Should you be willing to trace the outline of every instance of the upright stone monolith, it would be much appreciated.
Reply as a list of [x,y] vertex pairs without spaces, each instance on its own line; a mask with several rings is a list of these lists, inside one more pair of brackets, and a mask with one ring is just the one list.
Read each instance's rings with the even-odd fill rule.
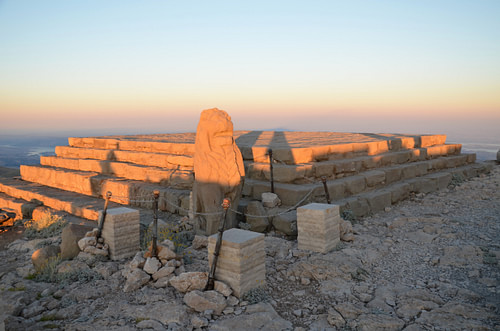
[[[215,108],[204,110],[201,114],[196,136],[194,162],[195,181],[193,188],[193,206],[195,214],[195,229],[198,234],[209,235],[214,234],[217,230],[221,215],[216,212],[222,212],[221,202],[226,198],[230,199],[232,209],[237,209],[245,175],[242,155],[233,138],[233,125],[230,117],[225,111]],[[226,228],[232,228],[237,225],[235,213],[229,210],[226,221]]]

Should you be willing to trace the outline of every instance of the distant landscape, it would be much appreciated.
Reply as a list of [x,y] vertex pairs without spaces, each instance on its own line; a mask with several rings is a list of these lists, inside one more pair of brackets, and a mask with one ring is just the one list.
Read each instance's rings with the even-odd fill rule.
[[67,137],[34,136],[1,135],[0,136],[0,167],[17,168],[21,165],[32,165],[39,164],[40,156],[54,155],[55,147],[61,145],[67,145],[68,143]]
[[[25,135],[21,136],[17,135],[0,135],[0,167],[17,168],[21,165],[34,165],[39,164],[40,156],[55,155],[55,146],[68,145],[68,138],[61,136],[44,136],[32,135],[34,136]],[[496,159],[496,154],[500,147],[500,143],[489,140],[485,142],[472,141],[464,141],[451,137],[446,140],[450,143],[462,143],[462,152],[467,153],[477,153],[477,159],[483,161]]]

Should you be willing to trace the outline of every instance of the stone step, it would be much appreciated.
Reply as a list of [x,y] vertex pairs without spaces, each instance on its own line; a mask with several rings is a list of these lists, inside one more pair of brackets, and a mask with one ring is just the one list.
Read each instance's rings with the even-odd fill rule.
[[[20,168],[22,178],[25,180],[38,183],[52,187],[88,195],[100,195],[102,183],[110,179],[110,177],[99,172],[93,171],[83,171],[64,168],[58,168],[47,166],[32,166],[22,165]],[[106,170],[103,166],[102,173],[112,173],[116,176],[125,176],[129,178],[119,177],[113,180],[121,181],[126,180],[134,180],[157,183],[161,186],[167,186],[171,188],[184,189],[192,187],[193,177],[191,173],[181,172],[171,172],[154,169],[142,169],[122,163],[113,163],[113,166]],[[75,168],[79,167],[82,161],[94,161],[92,160],[75,160]]]
[[190,189],[181,189],[148,183],[141,181],[106,176],[93,172],[74,171],[66,169],[37,166],[21,166],[21,175],[23,180],[58,189],[93,197],[100,197],[105,196],[107,192],[111,192],[112,196],[110,200],[121,204],[150,209],[153,205],[153,195],[154,191],[160,191],[159,209],[173,213],[177,213],[184,216],[188,214]]
[[39,203],[33,202],[28,202],[22,199],[12,197],[0,191],[0,208],[3,210],[7,210],[16,214],[16,219],[30,218],[33,209],[40,205]]
[[[475,154],[461,154],[461,155],[441,157],[434,159],[380,168],[376,170],[369,171],[346,177],[327,181],[327,186],[331,200],[338,200],[367,191],[376,189],[392,183],[413,178],[422,176],[445,169],[459,167],[465,164],[475,162]],[[275,183],[275,192],[280,198],[283,204],[289,206],[294,206],[302,200],[308,195],[312,195],[313,197],[322,196],[324,202],[324,189],[321,181],[315,181],[308,184]],[[256,199],[260,199],[263,192],[270,192],[270,182],[250,179],[246,179],[243,191],[243,195]]]
[[[234,137],[245,161],[268,162],[268,149],[272,148],[274,158],[285,164],[296,164],[348,158],[366,155],[375,155],[388,152],[389,150],[396,151],[407,149],[420,148],[445,144],[446,135],[414,135],[351,133],[319,132],[284,132],[262,131],[234,131]],[[74,147],[96,149],[129,151],[170,154],[188,156],[194,156],[195,133],[185,133],[183,134],[175,134],[127,136],[88,137],[82,138],[72,137],[68,138],[69,146]]]
[[193,167],[193,158],[189,156],[171,154],[144,152],[129,151],[108,149],[103,149],[63,146],[56,146],[55,151],[56,155],[63,158],[89,159],[115,161],[131,163],[142,165],[171,169],[191,170]]
[[[7,208],[15,212],[19,218],[30,218],[33,211],[41,206],[48,207],[56,211],[60,211],[89,220],[98,221],[99,213],[104,207],[103,197],[89,196],[18,179],[0,177],[0,208]],[[135,181],[105,182],[105,189],[111,190],[112,194],[108,208],[112,208],[129,205],[140,210],[141,222],[147,224],[152,221],[153,194],[154,190],[159,190],[159,210],[179,214],[183,216],[188,215],[190,191],[175,190]]]
[[386,186],[382,188],[360,194],[344,199],[332,201],[332,203],[339,205],[344,217],[349,215],[355,218],[366,216],[381,211],[390,206],[408,198],[413,193],[428,193],[440,190],[446,188],[456,179],[460,181],[467,178],[475,177],[481,174],[490,172],[493,168],[493,163],[475,163],[430,174],[424,176],[406,180]]
[[[151,135],[146,138],[142,136],[92,137],[86,137],[82,138],[72,137],[68,138],[68,142],[70,147],[92,148],[112,150],[118,150],[144,152],[159,153],[190,156],[194,155],[194,141],[189,143],[177,142],[170,142],[150,140],[156,135]],[[157,135],[160,136],[168,136],[166,135]],[[168,135],[172,137],[176,135]]]
[[[98,220],[98,216],[99,210],[103,210],[104,200],[86,196],[74,192],[70,192],[18,179],[6,178],[0,178],[0,192],[3,192],[4,197],[7,195],[17,203],[22,202],[21,206],[27,203],[25,201],[35,205],[43,205],[53,209],[63,211],[76,216],[91,220]],[[120,206],[114,203],[110,203],[109,208]]]
[[[273,177],[275,182],[299,184],[303,184],[311,182],[311,180],[317,180],[324,176],[328,179],[340,178],[384,166],[420,161],[444,156],[460,154],[461,148],[461,144],[449,144],[447,145],[442,145],[391,152],[370,156],[362,156],[350,159],[332,160],[304,164],[290,165],[277,163],[273,164]],[[260,180],[270,180],[270,167],[269,162],[264,163],[250,162],[246,162],[246,178]]]
[[[264,139],[258,136],[257,143],[253,140],[247,141],[236,137],[236,142],[242,153],[244,160],[262,163],[269,162],[268,149],[272,148],[274,159],[283,164],[296,164],[344,159],[367,155],[376,155],[392,151],[397,151],[416,148],[423,148],[438,145],[445,145],[446,135],[423,135],[361,134],[319,132],[309,133],[297,132],[284,132],[291,137],[282,141],[274,142],[273,138]],[[264,132],[260,135],[271,135],[277,132]],[[235,136],[241,133],[235,132]],[[263,140],[259,144],[258,139]],[[301,139],[302,135],[306,139]]]
[[64,211],[55,209],[44,205],[41,201],[34,200],[28,201],[21,198],[14,198],[0,191],[0,206],[3,210],[7,210],[16,213],[16,219],[27,219],[40,220],[48,215],[53,215],[58,216],[70,223],[84,225],[95,226],[96,224],[93,219],[92,221],[85,218],[76,216]]
[[65,158],[56,156],[42,156],[39,163],[44,166],[74,170],[92,172],[100,174],[110,175],[127,179],[143,181],[182,188],[191,187],[194,180],[193,169],[187,169],[163,168],[140,165],[133,163],[128,163],[115,161],[88,159]]

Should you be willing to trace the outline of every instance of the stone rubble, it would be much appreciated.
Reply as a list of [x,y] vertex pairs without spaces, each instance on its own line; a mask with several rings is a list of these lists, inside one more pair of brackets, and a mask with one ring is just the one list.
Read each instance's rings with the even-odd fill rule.
[[109,256],[109,245],[105,243],[102,238],[97,238],[98,233],[98,229],[94,228],[86,233],[84,237],[78,240],[78,246],[81,251],[88,253],[92,255],[97,255],[105,257]]
[[[207,238],[200,236],[181,255],[170,242],[161,243],[162,251],[176,253],[158,260],[140,251],[130,259],[117,261],[102,260],[85,252],[80,252],[76,258],[59,264],[56,272],[79,275],[74,281],[57,283],[36,282],[30,275],[33,271],[31,255],[44,244],[42,240],[19,239],[0,252],[0,330],[62,329],[67,330],[364,330],[492,330],[500,328],[500,286],[499,282],[500,234],[500,167],[496,165],[490,174],[483,175],[434,193],[412,195],[409,199],[371,216],[359,219],[351,219],[352,229],[334,250],[324,254],[298,249],[297,241],[265,236],[266,287],[251,292],[239,299],[234,296],[226,284],[215,282],[216,291],[202,292],[208,268]],[[88,279],[89,272],[95,272],[98,277]],[[50,238],[48,244],[57,242],[57,238]]]

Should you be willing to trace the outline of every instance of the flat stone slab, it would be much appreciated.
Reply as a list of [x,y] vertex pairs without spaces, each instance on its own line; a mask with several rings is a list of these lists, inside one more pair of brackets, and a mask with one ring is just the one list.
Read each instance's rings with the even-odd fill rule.
[[[224,231],[222,238],[222,244],[231,247],[243,248],[244,247],[252,244],[265,236],[261,233],[249,231],[234,228]],[[216,244],[218,234],[214,234],[209,237],[209,244]]]
[[[255,147],[268,147],[275,148],[280,147],[301,148],[325,145],[343,144],[382,141],[408,138],[419,139],[424,138],[424,140],[435,139],[440,140],[446,137],[442,135],[397,134],[383,133],[356,133],[334,132],[314,132],[284,131],[234,131],[234,137],[238,146]],[[84,138],[79,139],[113,139],[119,141],[140,141],[172,143],[194,144],[196,133],[177,133],[175,134],[130,135],[122,135],[100,136]]]
[[[275,158],[289,164],[305,163],[324,159],[326,155],[339,154],[365,153],[369,155],[377,154],[390,150],[395,150],[444,144],[446,140],[446,135],[381,134],[371,133],[308,132],[258,131],[235,131],[233,135],[239,148],[245,160],[254,160],[258,162],[264,162],[268,160],[267,152],[269,148],[273,149]],[[69,145],[75,147],[101,148],[148,152],[168,153],[180,155],[194,155],[194,149],[195,133],[180,133],[178,134],[164,134],[125,136],[121,135],[79,138],[68,138]]]

